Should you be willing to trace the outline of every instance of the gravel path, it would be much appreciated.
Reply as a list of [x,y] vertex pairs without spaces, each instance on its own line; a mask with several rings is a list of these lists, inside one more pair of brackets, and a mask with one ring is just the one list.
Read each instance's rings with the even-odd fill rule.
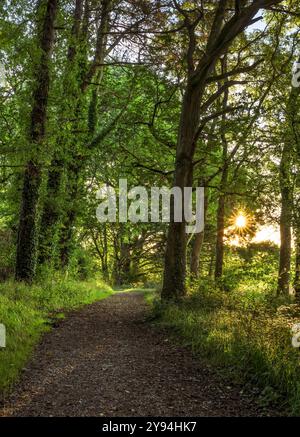
[[45,335],[41,343],[37,348],[33,358],[24,371],[20,382],[10,397],[0,409],[0,416],[256,416],[261,415],[250,396],[240,394],[240,390],[225,383],[184,348],[176,346],[168,339],[166,334],[151,326],[145,320],[149,311],[142,295],[138,293],[120,293],[72,313],[55,328]]

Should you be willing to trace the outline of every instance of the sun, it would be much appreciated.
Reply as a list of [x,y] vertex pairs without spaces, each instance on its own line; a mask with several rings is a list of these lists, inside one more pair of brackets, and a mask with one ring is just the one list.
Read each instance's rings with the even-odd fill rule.
[[228,241],[229,245],[236,246],[242,246],[244,239],[247,235],[251,238],[249,241],[254,243],[271,242],[280,247],[280,234],[278,226],[272,225],[268,225],[256,224],[255,219],[250,212],[246,212],[242,208],[234,212],[229,219],[229,225],[226,229],[226,233],[228,236]]
[[232,216],[230,220],[231,224],[231,228],[233,232],[241,236],[241,235],[246,234],[249,230],[251,226],[252,220],[250,216],[245,212],[243,210],[239,210]]
[[246,228],[247,224],[247,218],[243,213],[239,213],[236,217],[235,219],[235,223],[234,223],[236,228],[241,229]]

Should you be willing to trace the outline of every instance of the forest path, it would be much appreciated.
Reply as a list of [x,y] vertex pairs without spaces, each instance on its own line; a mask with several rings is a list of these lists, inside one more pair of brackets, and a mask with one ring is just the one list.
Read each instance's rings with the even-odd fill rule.
[[33,358],[24,371],[20,382],[0,410],[0,415],[19,416],[242,416],[253,416],[262,415],[251,397],[240,393],[239,389],[228,385],[213,373],[212,369],[205,366],[186,349],[175,345],[169,340],[166,333],[150,325],[145,320],[149,310],[142,293],[120,293],[71,313],[50,332],[46,334],[36,350]]

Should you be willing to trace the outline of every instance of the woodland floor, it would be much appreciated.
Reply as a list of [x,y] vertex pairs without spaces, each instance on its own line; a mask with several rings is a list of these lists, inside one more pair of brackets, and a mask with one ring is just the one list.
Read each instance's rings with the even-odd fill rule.
[[255,392],[241,393],[242,388],[234,386],[215,374],[213,369],[202,363],[185,348],[175,345],[168,337],[167,333],[149,324],[147,318],[149,309],[141,293],[118,293],[106,299],[73,312],[64,320],[59,321],[52,331],[47,333],[35,351],[34,356],[23,373],[21,379],[13,392],[0,408],[0,416],[253,416],[270,415],[271,413],[259,409],[254,401]]

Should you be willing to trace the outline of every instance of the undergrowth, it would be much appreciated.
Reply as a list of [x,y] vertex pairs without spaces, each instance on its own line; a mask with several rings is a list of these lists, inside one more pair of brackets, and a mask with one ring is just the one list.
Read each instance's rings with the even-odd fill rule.
[[181,304],[171,304],[162,306],[156,303],[154,307],[158,322],[164,326],[171,329],[180,341],[189,346],[199,355],[240,383],[250,383],[261,389],[260,402],[265,405],[274,404],[280,404],[281,410],[296,415],[300,415],[300,355],[299,350],[292,347],[291,341],[292,337],[291,328],[294,324],[300,322],[300,308],[288,298],[276,299],[270,290],[257,288],[256,292],[252,286],[248,288],[244,286],[229,292],[217,288],[207,281],[202,281]]
[[13,384],[30,356],[34,346],[44,332],[50,329],[53,319],[64,317],[61,311],[68,311],[104,298],[111,294],[112,289],[102,281],[92,280],[82,282],[70,279],[65,279],[58,277],[32,285],[12,282],[0,283],[0,322],[6,326],[6,347],[0,349],[0,394],[4,396]]

